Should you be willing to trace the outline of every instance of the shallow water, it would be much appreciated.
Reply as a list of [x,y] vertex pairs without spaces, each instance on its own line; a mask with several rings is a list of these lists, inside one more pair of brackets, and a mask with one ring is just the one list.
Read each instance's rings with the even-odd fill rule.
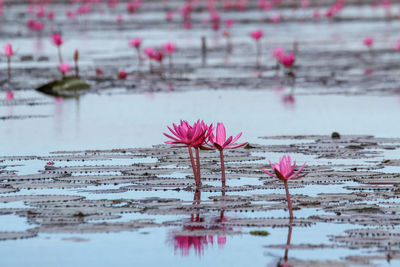
[[[21,119],[0,119],[1,156],[29,155],[44,156],[43,160],[5,160],[0,164],[19,175],[42,172],[47,160],[54,158],[55,166],[131,165],[138,163],[156,163],[157,159],[152,157],[124,158],[78,161],[57,160],[53,151],[149,147],[163,143],[166,139],[162,134],[174,122],[184,119],[192,122],[200,118],[209,123],[225,122],[229,136],[243,132],[241,140],[264,145],[289,145],[311,142],[315,140],[262,139],[258,137],[280,135],[329,135],[336,130],[342,135],[356,134],[395,137],[399,137],[400,97],[398,93],[398,53],[388,51],[395,42],[400,24],[399,20],[385,21],[383,9],[372,10],[367,5],[347,7],[336,23],[325,19],[317,23],[310,20],[311,11],[285,9],[279,10],[287,20],[276,25],[259,21],[271,15],[252,9],[247,12],[230,11],[222,14],[223,18],[235,18],[238,22],[232,30],[234,52],[229,58],[224,56],[225,40],[205,26],[197,23],[192,31],[183,30],[177,18],[171,24],[164,23],[164,11],[157,2],[148,11],[124,17],[127,23],[119,26],[114,23],[121,6],[103,14],[91,14],[77,20],[65,20],[65,6],[57,4],[51,7],[61,19],[39,36],[27,31],[24,20],[17,14],[26,10],[24,5],[11,5],[0,23],[0,34],[20,50],[18,56],[13,58],[13,67],[22,77],[14,78],[19,90],[14,91],[15,99],[0,104],[0,116],[22,116]],[[15,240],[0,241],[0,266],[156,266],[171,262],[175,266],[247,266],[251,258],[251,266],[274,266],[284,254],[284,249],[266,246],[286,244],[288,227],[245,227],[220,230],[199,247],[185,249],[174,244],[173,233],[181,231],[190,218],[189,211],[164,215],[142,212],[120,213],[116,219],[99,219],[94,222],[126,222],[138,219],[154,220],[159,226],[117,233],[83,234],[66,233],[60,234],[39,233],[37,237]],[[376,252],[377,246],[370,249],[352,249],[330,239],[350,229],[361,229],[366,227],[341,221],[337,223],[313,223],[309,226],[293,226],[292,245],[309,244],[318,246],[313,249],[289,249],[289,259],[305,260],[344,260],[348,256],[385,255],[386,251]],[[173,59],[177,69],[176,91],[167,90],[171,83],[151,77],[143,83],[136,75],[130,75],[125,83],[108,84],[114,78],[116,70],[136,71],[136,55],[126,43],[134,36],[144,37],[145,46],[158,46],[165,41],[179,40],[179,49]],[[74,99],[57,99],[39,94],[32,89],[56,75],[57,53],[49,38],[52,31],[61,30],[66,41],[62,48],[65,58],[70,61],[74,48],[80,48],[81,57],[80,66],[97,91]],[[84,196],[88,201],[105,200],[125,200],[118,205],[123,206],[126,200],[144,200],[152,198],[179,199],[187,208],[193,204],[193,192],[184,190],[103,192],[97,190],[117,189],[131,184],[96,184],[80,188],[64,189],[56,188],[34,189],[2,194],[0,197],[50,195]],[[254,67],[254,44],[247,34],[258,27],[264,29],[263,53],[279,45],[289,49],[295,40],[300,44],[298,85],[294,93],[295,103],[284,103],[283,96],[290,88],[275,88],[283,81],[275,76],[270,55],[263,55],[264,71],[256,71]],[[333,170],[347,170],[351,165],[375,166],[385,159],[398,159],[399,150],[369,149],[382,153],[371,159],[341,159],[319,158],[315,155],[292,153],[299,165],[306,161],[309,167],[334,165]],[[32,204],[19,200],[0,204],[0,208],[8,211],[0,216],[0,232],[23,231],[40,225],[26,215],[18,216],[15,211],[35,210]],[[252,212],[225,210],[225,218],[230,219],[262,218],[266,219],[287,218],[286,202],[259,200],[253,203],[277,208]],[[311,185],[290,188],[290,192],[297,197],[302,194],[317,199],[321,193],[352,194],[347,186],[358,187],[359,183],[351,181],[338,184]],[[365,36],[373,33],[376,40],[377,60],[369,65],[356,56],[367,53],[361,42]],[[336,212],[300,206],[294,211],[296,218],[307,219],[310,215],[329,216]],[[249,197],[256,194],[278,194],[284,196],[284,188],[230,192],[227,196]],[[261,185],[266,181],[244,175],[239,179],[227,179],[228,186]],[[199,47],[202,34],[208,37],[209,55],[206,66],[202,66]],[[107,78],[105,84],[94,82],[90,76],[96,67],[104,68]],[[266,158],[255,162],[267,166],[267,160],[276,161],[283,155],[275,152],[253,153]],[[187,166],[177,171],[158,177],[183,179],[191,171]],[[206,222],[217,221],[220,211],[206,209],[205,214],[199,214]],[[322,84],[316,79],[333,73],[344,82]],[[202,192],[202,204],[210,204],[219,193]],[[74,173],[73,177],[84,175],[121,175],[120,171],[104,172]],[[399,173],[399,166],[383,166],[378,172],[385,174]],[[271,234],[266,237],[252,236],[248,232],[253,230],[266,230]],[[381,198],[360,203],[385,205]],[[194,13],[195,22],[205,18],[206,13]],[[33,61],[21,61],[21,55],[34,55]],[[383,260],[376,260],[378,266],[396,266]],[[220,181],[205,181],[205,185],[219,186]],[[176,221],[179,226],[166,226],[161,223]],[[3,79],[5,65],[1,57],[0,68]],[[38,62],[38,56],[46,56],[49,60]],[[399,200],[392,197],[387,202],[399,204]],[[370,80],[365,74],[366,68],[371,68]],[[38,118],[23,118],[30,115],[45,116]],[[243,85],[230,84],[232,78]],[[174,169],[173,165],[159,167]],[[351,204],[349,199],[340,204]],[[179,8],[173,0],[170,5]],[[321,244],[333,247],[319,248]],[[17,104],[25,99],[29,103]],[[145,74],[147,66],[141,66]],[[180,78],[189,81],[179,83]]]
[[[57,102],[51,98],[46,99],[54,104],[48,105],[26,106],[10,106],[0,107],[0,114],[11,113],[15,115],[38,114],[51,116],[46,118],[1,121],[0,136],[8,141],[2,145],[2,155],[25,155],[62,150],[103,149],[134,147],[146,147],[161,143],[166,140],[162,133],[168,131],[166,126],[183,119],[194,121],[200,118],[210,123],[224,121],[229,135],[243,132],[242,141],[259,142],[259,136],[275,135],[330,134],[334,131],[344,134],[368,134],[384,137],[396,137],[400,131],[398,120],[400,113],[400,104],[397,97],[297,95],[294,107],[289,108],[282,104],[279,95],[270,91],[254,91],[232,90],[229,91],[203,91],[179,93],[126,94],[118,95],[88,95],[81,97],[79,101],[71,99]],[[27,97],[44,97],[37,93],[16,92],[16,99]]]

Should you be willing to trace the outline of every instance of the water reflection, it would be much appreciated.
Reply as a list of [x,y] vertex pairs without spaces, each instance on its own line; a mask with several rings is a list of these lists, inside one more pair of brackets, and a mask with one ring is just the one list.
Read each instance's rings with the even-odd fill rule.
[[289,258],[288,253],[289,255],[289,249],[291,241],[292,233],[292,226],[293,228],[292,220],[290,220],[288,228],[287,242],[286,243],[283,259],[282,257],[277,263],[276,261],[267,265],[269,267],[293,267],[293,265],[291,265],[287,262],[289,262]]
[[288,233],[286,246],[284,255],[283,259],[279,262],[277,266],[280,267],[292,267],[292,265],[289,265],[288,262],[288,256],[291,239],[292,234],[292,230],[293,224],[292,226],[292,221],[291,219],[289,225],[288,229]]
[[[183,222],[182,230],[174,231],[173,233],[173,242],[175,254],[179,254],[182,256],[189,256],[192,249],[197,257],[203,256],[206,248],[213,246],[216,240],[219,249],[223,249],[227,241],[225,233],[232,230],[231,228],[227,228],[222,224],[227,221],[224,215],[224,210],[220,210],[219,216],[207,218],[208,217],[201,214],[201,191],[196,191],[194,194],[194,199],[192,205],[194,212],[191,214],[188,222]],[[222,196],[225,196],[225,192],[222,192]]]

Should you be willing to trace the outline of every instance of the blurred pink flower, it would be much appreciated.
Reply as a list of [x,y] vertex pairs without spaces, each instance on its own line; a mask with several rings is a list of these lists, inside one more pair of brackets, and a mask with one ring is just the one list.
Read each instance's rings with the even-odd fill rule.
[[163,47],[164,51],[168,54],[172,54],[177,48],[177,47],[174,43],[170,42],[169,42],[163,45]]
[[293,65],[295,61],[295,59],[296,59],[294,54],[292,53],[286,53],[288,54],[283,54],[280,58],[279,60],[282,65],[286,67],[291,68]]
[[158,51],[154,53],[153,59],[158,62],[160,63],[162,62],[164,57],[163,54],[162,50],[158,50]]
[[6,97],[5,98],[9,100],[14,99],[14,95],[12,91],[8,91],[6,94]]
[[230,27],[234,26],[234,20],[230,19],[226,19],[228,20],[225,20],[225,23],[226,27],[230,28]]
[[141,46],[142,40],[142,39],[137,37],[135,38],[134,38],[129,41],[129,45],[132,47],[139,48]]
[[10,57],[14,55],[14,52],[12,48],[12,46],[10,43],[6,45],[5,44],[4,49],[5,55],[8,57]]
[[120,71],[117,76],[119,80],[120,79],[126,79],[127,75],[128,74],[124,71]]
[[258,41],[263,35],[263,31],[261,30],[258,30],[251,32],[250,35],[254,40]]
[[148,47],[144,49],[144,52],[148,58],[149,59],[153,59],[155,54],[155,52],[154,48],[150,47]]
[[372,46],[374,43],[374,38],[370,36],[366,37],[363,41],[363,44],[367,46],[368,47],[372,47]]
[[62,62],[58,67],[59,71],[64,75],[64,74],[68,73],[68,72],[70,69],[70,65],[68,63],[64,62]]
[[273,49],[273,57],[278,60],[284,55],[285,51],[286,50],[282,47],[277,47]]
[[52,40],[55,45],[59,47],[64,43],[64,42],[62,38],[60,33],[57,33],[52,35]]

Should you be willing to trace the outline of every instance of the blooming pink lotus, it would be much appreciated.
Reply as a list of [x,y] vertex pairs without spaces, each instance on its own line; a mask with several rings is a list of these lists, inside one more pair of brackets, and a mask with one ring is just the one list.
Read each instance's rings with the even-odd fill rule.
[[369,48],[373,46],[374,42],[374,38],[370,36],[366,37],[363,41],[363,44],[368,47],[369,47]]
[[14,99],[14,95],[12,91],[8,91],[6,94],[6,99],[10,100]]
[[174,145],[173,148],[178,147],[188,147],[189,154],[196,184],[196,186],[200,185],[200,163],[199,159],[198,150],[196,150],[197,162],[197,168],[194,162],[192,151],[191,147],[198,148],[197,149],[203,146],[213,129],[212,125],[208,126],[202,121],[199,120],[191,126],[187,121],[180,120],[180,125],[173,124],[173,130],[169,126],[168,128],[173,135],[173,136],[166,133],[163,134],[173,141],[166,141],[165,143]]
[[167,53],[169,60],[169,65],[170,71],[172,68],[172,55],[175,51],[177,48],[176,44],[175,44],[171,42],[167,42],[167,43],[163,45],[163,50]]
[[256,30],[252,32],[251,31],[250,35],[253,39],[257,41],[261,39],[263,35],[263,31],[261,30]]
[[225,24],[227,28],[229,28],[233,27],[235,22],[233,22],[235,21],[231,19],[227,19],[226,21],[225,19]]
[[117,76],[119,80],[120,79],[126,79],[127,75],[128,74],[124,71],[120,71]]
[[63,40],[60,33],[55,33],[57,34],[53,34],[52,39],[54,44],[59,47],[60,46],[65,42]]
[[223,123],[217,123],[216,132],[216,136],[214,136],[213,132],[210,133],[208,140],[208,141],[214,150],[215,149],[219,150],[220,154],[221,167],[222,175],[222,183],[223,189],[225,186],[225,174],[224,161],[223,150],[226,149],[232,149],[237,148],[243,146],[247,144],[247,142],[236,144],[234,143],[241,137],[242,133],[240,133],[235,137],[230,136],[229,138],[226,138],[226,132],[225,127]]
[[55,34],[53,34],[52,39],[53,43],[57,46],[58,52],[58,56],[60,64],[62,64],[63,60],[62,59],[61,50],[61,46],[64,42],[61,36],[61,34],[57,33]]
[[288,68],[292,68],[295,62],[296,58],[294,54],[292,53],[286,53],[288,54],[283,54],[279,59],[280,63],[284,66]]
[[137,38],[134,38],[129,41],[129,45],[132,47],[136,48],[140,48],[142,42],[142,38],[141,38],[135,37]]
[[129,41],[129,45],[134,48],[136,49],[137,56],[138,60],[138,64],[140,64],[141,60],[142,60],[140,51],[140,47],[142,43],[142,39],[137,37],[135,38],[134,38]]
[[155,55],[155,51],[154,48],[150,47],[148,47],[144,49],[144,53],[145,53],[149,61],[149,67],[151,73],[153,71],[152,64],[152,60],[153,60]]
[[64,62],[62,62],[58,67],[59,71],[61,72],[64,77],[65,75],[65,74],[69,72],[70,68],[70,65],[68,63]]
[[261,46],[260,39],[262,38],[263,34],[262,30],[258,30],[251,32],[250,35],[256,42],[257,49],[257,53],[256,64],[258,68],[260,66],[261,56]]
[[14,50],[13,52],[12,45],[10,44],[8,44],[4,46],[4,51],[6,56],[9,57],[13,56],[14,54]]
[[11,78],[11,57],[16,53],[13,50],[12,46],[10,43],[4,46],[4,51],[5,55],[7,58],[7,64],[8,76],[8,80],[12,79]]
[[157,53],[156,51],[153,57],[153,59],[161,64],[163,60],[163,56],[164,58],[162,50],[158,50]]
[[282,56],[284,55],[285,51],[286,50],[282,47],[277,47],[273,49],[273,54],[272,52],[273,57],[279,61]]
[[177,48],[177,47],[174,43],[170,42],[168,42],[162,46],[164,50],[167,54],[172,54]]
[[28,20],[27,23],[28,28],[34,31],[38,31],[38,32],[43,30],[44,26],[44,23],[39,21],[37,21],[30,19],[32,20]]
[[306,164],[305,162],[295,173],[296,161],[294,161],[293,165],[292,165],[290,156],[283,156],[279,163],[271,164],[273,163],[269,162],[274,174],[263,168],[262,170],[267,174],[272,177],[276,178],[284,182],[284,183],[288,205],[290,217],[292,219],[293,217],[292,206],[291,204],[287,181],[290,180],[295,179],[299,179],[305,176],[306,175],[303,175],[299,176],[299,174],[304,168]]
[[96,68],[96,74],[99,75],[103,75],[104,74],[102,70],[100,68]]

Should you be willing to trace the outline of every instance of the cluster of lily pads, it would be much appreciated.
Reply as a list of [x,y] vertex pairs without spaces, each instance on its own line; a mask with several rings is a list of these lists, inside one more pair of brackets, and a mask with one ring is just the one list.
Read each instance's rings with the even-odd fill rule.
[[[201,186],[200,159],[199,150],[219,150],[221,168],[222,184],[222,190],[225,190],[226,180],[223,149],[232,149],[244,146],[248,143],[235,143],[241,137],[242,131],[234,137],[232,136],[227,137],[225,127],[223,123],[218,122],[215,128],[212,123],[208,125],[203,121],[198,120],[192,126],[185,120],[181,120],[179,124],[173,123],[173,127],[168,127],[169,130],[173,135],[165,133],[163,134],[170,139],[164,143],[173,144],[173,148],[187,147],[189,154],[196,186],[196,189]],[[290,156],[283,156],[278,164],[269,162],[272,172],[269,171],[263,168],[262,170],[268,175],[283,181],[287,199],[290,218],[292,219],[293,217],[292,207],[288,187],[288,180],[301,178],[306,175],[298,175],[304,168],[306,164],[305,162],[296,172],[296,161],[292,164]],[[195,148],[196,162],[194,160],[192,148]]]

